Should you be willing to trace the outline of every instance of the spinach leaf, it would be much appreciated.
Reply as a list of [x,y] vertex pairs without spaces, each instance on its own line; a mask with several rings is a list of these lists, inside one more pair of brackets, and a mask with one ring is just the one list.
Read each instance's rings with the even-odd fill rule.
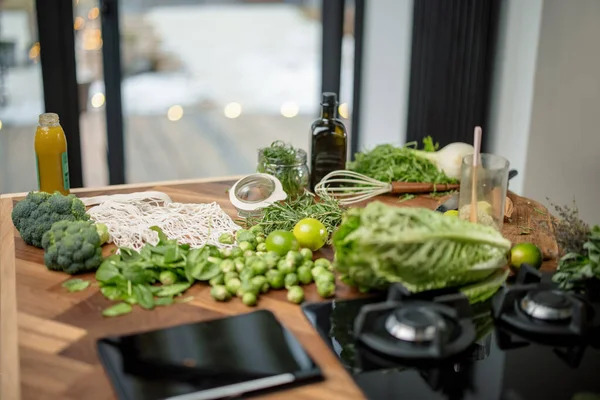
[[171,297],[159,297],[155,299],[154,302],[156,306],[167,306],[173,304],[173,298]]
[[80,279],[72,279],[67,281],[62,284],[62,287],[66,288],[69,292],[74,292],[81,291],[89,287],[90,283],[91,282]]
[[182,254],[180,249],[178,246],[174,246],[167,249],[164,255],[164,260],[165,264],[172,264],[182,259]]
[[121,275],[119,269],[116,264],[117,260],[114,256],[110,256],[102,263],[96,272],[95,277],[97,281],[104,282],[108,282]]
[[133,288],[133,293],[137,300],[138,304],[146,309],[154,309],[154,298],[150,288],[142,284],[136,284]]
[[119,299],[123,296],[124,292],[119,288],[115,286],[103,286],[100,290],[103,295],[108,299],[113,301]]
[[132,306],[126,303],[119,303],[106,309],[102,312],[103,315],[107,317],[111,317],[123,315],[128,313],[132,311]]
[[220,267],[218,264],[206,260],[200,263],[200,271],[193,277],[198,280],[203,281],[207,281],[217,276],[221,272]]
[[173,296],[181,293],[188,289],[190,286],[191,288],[191,283],[176,283],[174,284],[168,285],[164,285],[160,288],[162,289],[156,293],[155,292],[156,296],[161,297]]
[[146,261],[151,261],[152,253],[151,247],[148,244],[141,249],[140,254],[141,258],[145,260]]
[[128,248],[120,248],[121,260],[128,262],[132,262],[138,260],[142,258],[140,254],[136,251],[132,249]]
[[143,284],[149,282],[149,276],[146,270],[136,265],[131,265],[123,269],[123,276],[134,284]]

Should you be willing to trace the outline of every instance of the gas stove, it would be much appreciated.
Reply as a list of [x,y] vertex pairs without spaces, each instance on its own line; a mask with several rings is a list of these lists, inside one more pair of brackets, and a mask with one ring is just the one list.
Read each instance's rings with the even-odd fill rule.
[[450,289],[413,294],[401,285],[395,283],[386,294],[350,300],[338,300],[303,305],[305,315],[369,399],[489,399],[524,400],[537,399],[600,400],[600,291],[590,290],[577,294],[560,291],[551,283],[549,276],[525,265],[514,280],[502,288],[487,302],[471,305],[460,292]]

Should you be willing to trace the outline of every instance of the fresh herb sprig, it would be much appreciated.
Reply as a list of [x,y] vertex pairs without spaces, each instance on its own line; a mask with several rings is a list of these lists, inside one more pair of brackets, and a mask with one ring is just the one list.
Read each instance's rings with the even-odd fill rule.
[[571,207],[567,205],[561,206],[557,205],[548,200],[558,216],[558,218],[553,218],[552,223],[557,243],[562,254],[573,253],[579,253],[583,251],[583,247],[590,234],[590,228],[579,216],[579,211],[574,200]]
[[[363,174],[380,181],[387,182],[397,181],[410,182],[453,183],[457,183],[457,180],[450,178],[436,167],[431,161],[419,156],[412,151],[417,146],[417,142],[411,142],[402,147],[398,147],[388,144],[379,145],[369,151],[361,152],[355,154],[355,161],[347,163],[347,169]],[[425,151],[436,151],[440,144],[434,144],[432,138],[427,136],[423,141]]]
[[260,225],[266,235],[275,230],[284,230],[291,231],[297,222],[304,218],[314,218],[322,222],[331,236],[334,231],[341,223],[344,210],[337,200],[329,197],[324,197],[317,201],[314,195],[306,191],[304,194],[295,199],[288,200],[281,203],[274,203],[264,209],[263,215],[259,217],[250,217],[245,220],[246,226]]
[[263,148],[259,150],[260,154],[257,172],[270,174],[278,178],[282,185],[283,189],[289,197],[293,198],[303,193],[308,185],[309,176],[303,170],[303,166],[298,164],[304,164],[306,155],[303,150],[294,148],[294,147],[281,141],[275,141],[268,147]]

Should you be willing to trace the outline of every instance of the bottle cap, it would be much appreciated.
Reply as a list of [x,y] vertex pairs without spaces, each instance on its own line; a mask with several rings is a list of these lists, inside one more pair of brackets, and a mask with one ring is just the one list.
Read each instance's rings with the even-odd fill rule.
[[322,95],[322,100],[321,105],[326,106],[336,105],[337,103],[337,97],[336,93],[332,92],[324,92]]

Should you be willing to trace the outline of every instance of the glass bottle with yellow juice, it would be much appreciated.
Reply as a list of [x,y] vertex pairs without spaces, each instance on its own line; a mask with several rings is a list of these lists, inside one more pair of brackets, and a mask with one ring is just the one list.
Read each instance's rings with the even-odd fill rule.
[[58,115],[54,113],[46,113],[39,116],[39,121],[35,136],[34,143],[36,158],[39,191],[53,193],[57,191],[65,195],[69,194],[70,188],[66,136],[60,124]]

